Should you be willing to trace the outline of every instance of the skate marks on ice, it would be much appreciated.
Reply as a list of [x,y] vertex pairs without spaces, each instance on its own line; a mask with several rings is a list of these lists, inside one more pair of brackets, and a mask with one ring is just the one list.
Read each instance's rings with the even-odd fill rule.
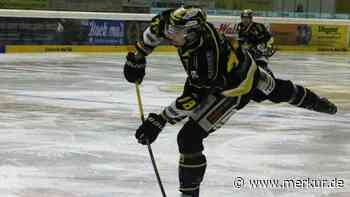
[[[136,102],[135,87],[124,80],[122,70],[125,54],[24,54],[20,55],[3,55],[0,59],[1,69],[0,84],[0,196],[13,197],[29,197],[34,196],[57,197],[109,197],[122,196],[135,197],[160,195],[146,148],[137,144],[133,136],[135,130],[140,123]],[[349,69],[348,55],[310,54],[287,54],[279,53],[271,61],[273,70],[277,76],[297,82],[314,89],[319,93],[329,97],[340,105],[339,115],[331,116],[315,113],[285,105],[258,104],[253,103],[238,113],[220,130],[209,137],[205,142],[208,165],[207,173],[202,186],[202,197],[217,196],[265,196],[292,197],[296,196],[335,197],[349,196],[349,127]],[[146,77],[141,89],[146,112],[159,112],[179,94],[185,78],[183,69],[175,55],[161,55],[153,54],[149,57]],[[345,180],[345,187],[340,189],[293,189],[285,190],[269,188],[265,189],[234,189],[233,182],[239,176],[246,179],[250,177],[283,179],[292,177],[301,178],[335,177]],[[176,135],[181,125],[166,127],[153,146],[161,176],[169,196],[177,196],[177,166],[178,156],[176,142]]]

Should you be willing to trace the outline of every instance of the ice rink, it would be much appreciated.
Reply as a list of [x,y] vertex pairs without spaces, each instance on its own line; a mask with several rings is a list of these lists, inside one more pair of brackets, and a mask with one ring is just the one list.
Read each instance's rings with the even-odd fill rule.
[[[161,196],[146,147],[138,144],[134,138],[134,132],[140,123],[137,107],[135,87],[126,82],[122,74],[125,54],[52,54],[0,55],[0,197],[152,197]],[[338,114],[333,116],[300,109],[286,104],[274,105],[268,102],[261,104],[251,102],[247,107],[235,114],[225,126],[208,137],[205,142],[208,165],[206,176],[201,188],[201,197],[350,197],[350,54],[342,53],[277,53],[271,61],[272,69],[277,77],[290,79],[311,89],[335,102],[339,108]],[[148,59],[147,75],[141,88],[145,112],[159,112],[180,94],[180,88],[186,76],[176,54],[152,54]],[[167,126],[152,146],[163,183],[169,197],[178,197],[178,187],[177,168],[178,159],[176,136],[183,123],[173,126]],[[335,179],[344,181],[344,187],[286,188],[250,188],[249,179],[270,179],[282,180],[287,179]],[[245,178],[245,185],[240,189],[234,188],[233,184],[238,177]]]

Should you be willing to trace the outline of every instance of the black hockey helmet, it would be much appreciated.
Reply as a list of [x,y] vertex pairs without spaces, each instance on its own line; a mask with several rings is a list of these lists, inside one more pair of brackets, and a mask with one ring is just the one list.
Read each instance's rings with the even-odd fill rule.
[[185,35],[186,33],[186,40],[191,42],[195,39],[196,39],[198,32],[200,32],[202,28],[202,25],[206,22],[207,18],[206,14],[201,8],[196,6],[188,5],[189,6],[184,6],[177,9],[176,9],[170,13],[169,23],[167,27],[167,31],[171,33],[172,32],[176,32],[180,31],[184,32]]
[[250,18],[252,19],[254,14],[253,10],[249,9],[246,9],[242,11],[241,14],[241,18],[245,17]]
[[174,10],[171,14],[170,17],[170,24],[175,25],[177,25],[187,27],[195,26],[196,24],[200,24],[199,25],[205,22],[207,17],[206,18],[206,14],[200,7],[189,5],[188,6],[184,6]]

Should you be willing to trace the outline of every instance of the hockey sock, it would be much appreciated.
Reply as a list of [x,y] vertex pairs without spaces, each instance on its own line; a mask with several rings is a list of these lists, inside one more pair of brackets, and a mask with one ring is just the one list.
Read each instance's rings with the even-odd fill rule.
[[191,154],[181,154],[180,156],[179,167],[179,172],[180,190],[185,196],[196,197],[200,196],[199,195],[199,188],[204,176],[206,168],[206,157],[200,152],[201,153]]

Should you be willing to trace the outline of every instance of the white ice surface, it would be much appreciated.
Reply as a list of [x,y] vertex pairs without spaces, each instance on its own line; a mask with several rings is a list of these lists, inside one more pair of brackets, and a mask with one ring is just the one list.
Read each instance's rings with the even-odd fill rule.
[[[148,155],[146,147],[139,145],[134,138],[134,132],[140,123],[137,110],[135,88],[123,79],[122,69],[125,54],[52,54],[0,55],[0,197],[128,197],[161,196]],[[348,54],[289,54],[279,53],[271,60],[272,68],[278,77],[292,80],[330,98],[339,105],[339,113],[334,116],[312,112],[286,105],[258,104],[252,103],[238,113],[221,129],[209,136],[205,142],[205,151],[208,161],[207,173],[201,188],[201,197],[219,196],[224,197],[238,196],[250,197],[350,197],[350,191],[350,101],[350,62]],[[174,54],[162,55],[153,54],[148,58],[147,76],[141,88],[145,112],[159,112],[179,94],[178,87],[183,83],[185,76],[178,59]],[[167,126],[152,147],[155,154],[161,177],[169,197],[178,195],[177,164],[178,158],[176,135],[182,124],[174,126]],[[277,179],[330,178],[337,178],[345,181],[345,187],[336,189],[252,189],[248,187],[239,190],[233,188],[233,182],[237,176],[260,179],[272,178]]]

